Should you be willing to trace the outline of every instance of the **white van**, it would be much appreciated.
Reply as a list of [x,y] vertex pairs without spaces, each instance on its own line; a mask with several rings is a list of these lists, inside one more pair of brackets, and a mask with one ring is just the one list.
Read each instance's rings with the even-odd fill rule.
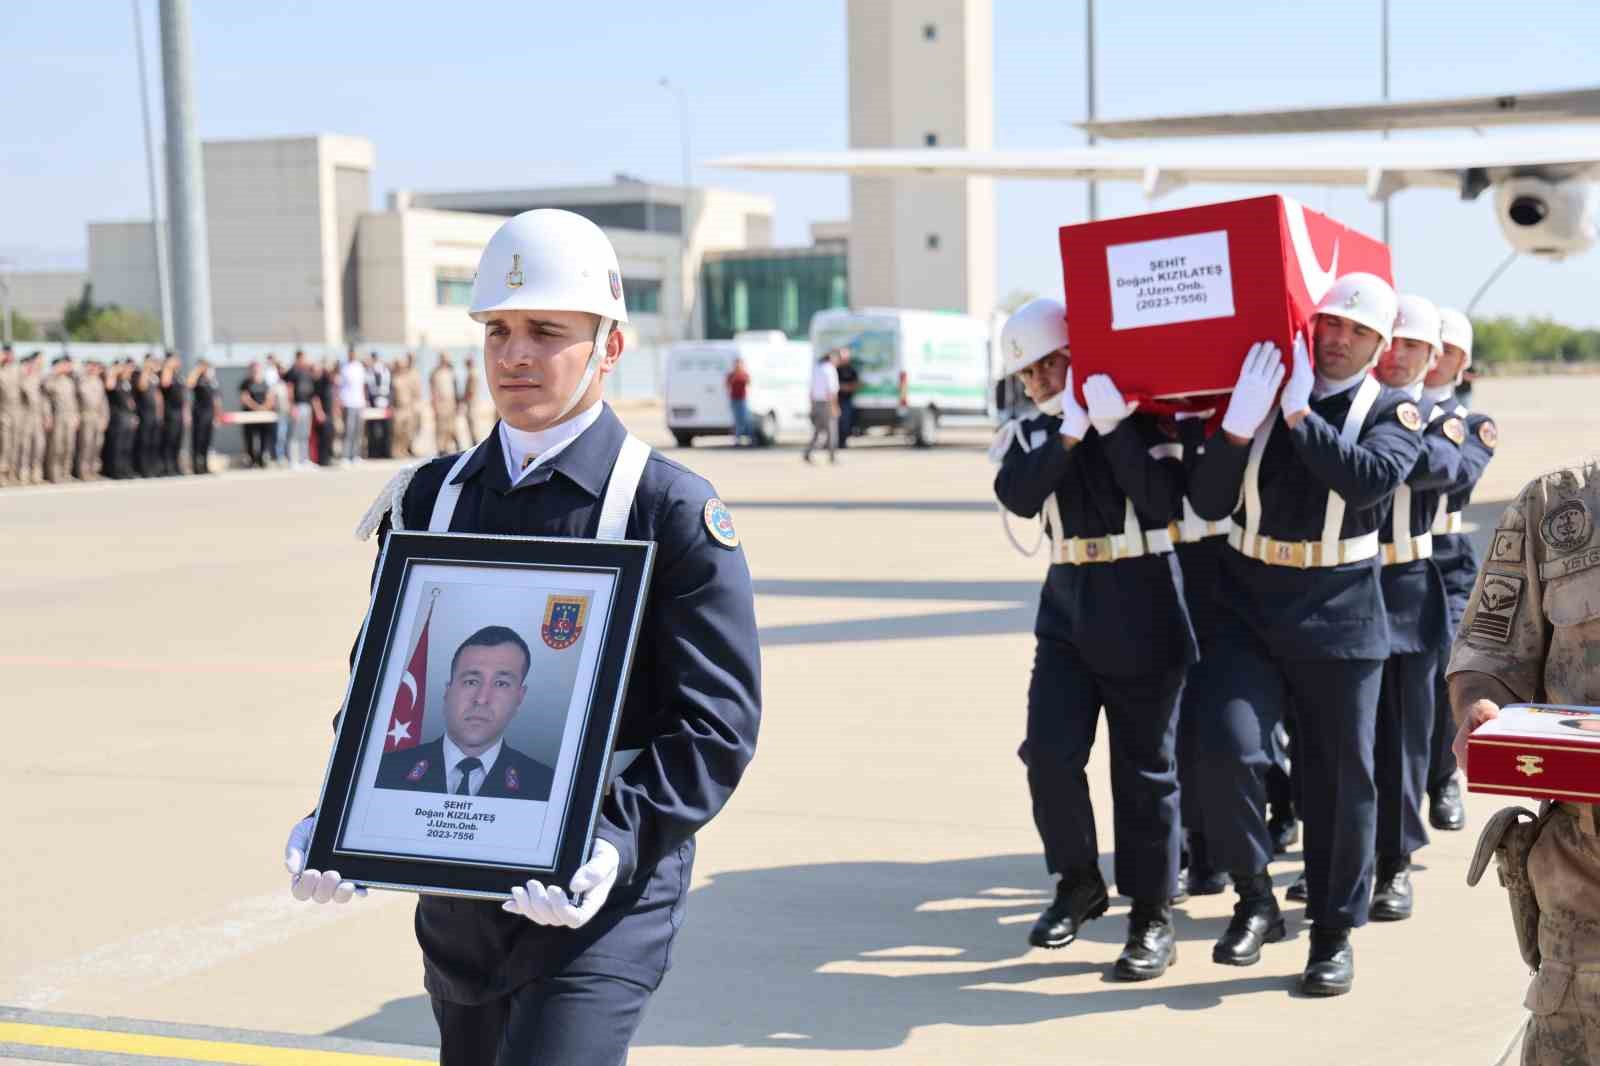
[[818,354],[837,348],[848,348],[861,380],[854,403],[856,425],[863,428],[880,427],[908,434],[916,445],[925,447],[936,443],[940,426],[991,426],[994,413],[994,357],[990,324],[981,318],[957,313],[871,308],[861,310],[833,309],[817,312],[810,324],[811,345]]
[[670,345],[666,356],[665,402],[668,427],[679,446],[690,446],[696,436],[727,436],[733,433],[732,414],[725,381],[736,357],[743,357],[751,379],[746,395],[757,443],[772,444],[780,433],[810,429],[809,390],[812,350],[806,341],[790,341],[782,331],[752,331],[738,334],[732,341],[692,341]]

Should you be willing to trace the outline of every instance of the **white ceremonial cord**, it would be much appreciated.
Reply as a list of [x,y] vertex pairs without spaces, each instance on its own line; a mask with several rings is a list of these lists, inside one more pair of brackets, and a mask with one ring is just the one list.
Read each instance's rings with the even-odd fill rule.
[[995,465],[1001,464],[1012,443],[1019,439],[1021,431],[1020,426],[1020,420],[1013,418],[1000,427],[990,445],[987,453],[989,461]]
[[1532,1012],[1525,1012],[1524,1016],[1504,1049],[1491,1066],[1507,1066],[1513,1051],[1524,1038],[1531,1022]]
[[1003,505],[997,504],[1002,522],[1002,526],[1007,538],[1016,551],[1023,556],[1031,558],[1040,550],[1044,541],[1046,532],[1046,526],[1042,514],[1039,520],[1038,536],[1032,549],[1025,549],[1012,532],[1009,523],[1009,513]]
[[402,507],[403,498],[416,472],[424,464],[418,463],[404,469],[395,475],[380,492],[358,523],[354,535],[359,542],[368,539],[380,528],[385,513],[391,514],[391,528],[396,531],[404,530]]

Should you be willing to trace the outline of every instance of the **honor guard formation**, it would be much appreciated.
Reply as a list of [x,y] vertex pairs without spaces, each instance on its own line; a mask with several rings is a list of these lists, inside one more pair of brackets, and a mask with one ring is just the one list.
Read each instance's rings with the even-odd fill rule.
[[[1232,392],[1213,410],[1164,415],[1141,411],[1104,372],[1077,384],[1063,303],[1038,298],[1013,313],[1001,332],[1005,373],[1015,374],[1038,414],[1007,423],[994,443],[995,493],[1006,512],[1042,521],[1050,558],[1034,627],[1037,641],[1022,756],[1055,898],[1028,933],[1033,946],[1064,948],[1109,907],[1085,770],[1103,707],[1109,747],[1116,889],[1132,900],[1126,943],[1111,975],[1126,982],[1153,979],[1178,962],[1171,906],[1189,895],[1235,891],[1234,915],[1211,951],[1216,963],[1251,967],[1287,932],[1269,867],[1303,832],[1304,882],[1288,890],[1304,899],[1312,931],[1299,991],[1316,997],[1349,993],[1356,973],[1352,932],[1370,921],[1407,920],[1416,906],[1409,869],[1433,828],[1456,831],[1464,825],[1444,668],[1479,568],[1461,514],[1496,447],[1495,422],[1463,407],[1454,393],[1472,356],[1469,320],[1364,272],[1334,279],[1287,358],[1272,341],[1248,348]],[[1532,674],[1519,674],[1518,698],[1532,695]]]

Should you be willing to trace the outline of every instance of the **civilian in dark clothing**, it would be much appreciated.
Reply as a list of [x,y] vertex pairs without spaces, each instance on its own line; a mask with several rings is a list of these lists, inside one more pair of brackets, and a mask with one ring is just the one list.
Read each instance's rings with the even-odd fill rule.
[[[247,466],[264,467],[272,451],[273,441],[270,433],[275,427],[272,423],[264,424],[246,423],[243,431]],[[270,391],[259,363],[250,363],[247,379],[241,386],[240,397],[241,408],[247,412],[268,412]]]
[[142,477],[155,477],[161,474],[162,401],[159,369],[153,360],[147,360],[146,364],[137,371],[134,380],[134,390],[138,423],[134,456],[136,473]]
[[303,351],[296,351],[293,364],[282,376],[290,391],[291,413],[291,438],[288,443],[287,456],[292,466],[299,467],[310,460],[310,442],[313,419],[313,397],[316,386],[316,372]]
[[854,396],[859,388],[859,373],[852,365],[850,348],[840,348],[837,354],[836,370],[839,381],[838,447],[847,448],[854,429]]
[[161,439],[161,471],[164,476],[176,476],[181,474],[180,461],[185,425],[189,417],[189,391],[182,374],[181,360],[175,356],[169,355],[161,371],[161,385],[164,410]]
[[192,424],[191,437],[192,471],[196,474],[209,474],[209,456],[214,424],[217,382],[214,370],[206,360],[200,359],[190,373],[187,383],[192,395]]
[[316,462],[323,466],[332,466],[335,460],[334,449],[335,426],[334,419],[338,386],[338,363],[334,361],[318,372],[315,381],[312,401],[315,427]]
[[134,476],[134,456],[138,426],[137,403],[132,382],[137,368],[130,362],[123,362],[109,378],[108,395],[111,413],[107,444],[108,450],[105,460],[105,468],[111,478],[121,479]]

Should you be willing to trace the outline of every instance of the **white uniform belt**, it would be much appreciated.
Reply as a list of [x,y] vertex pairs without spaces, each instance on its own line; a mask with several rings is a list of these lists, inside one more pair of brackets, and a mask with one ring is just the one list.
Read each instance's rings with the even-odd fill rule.
[[1167,530],[1172,543],[1193,543],[1213,537],[1227,535],[1235,528],[1230,517],[1215,521],[1200,521],[1193,523],[1186,521],[1170,523]]
[[1425,533],[1419,536],[1411,537],[1396,543],[1382,545],[1383,565],[1392,565],[1431,558],[1433,551],[1432,533]]
[[1460,533],[1464,530],[1463,514],[1460,510],[1445,513],[1437,518],[1431,527],[1431,534],[1438,535]]
[[1325,554],[1323,541],[1283,541],[1262,535],[1256,536],[1252,551],[1246,551],[1243,547],[1245,536],[1243,529],[1235,528],[1228,535],[1229,544],[1247,556],[1269,565],[1302,568],[1330,567],[1372,559],[1379,554],[1379,536],[1377,531],[1336,542],[1336,552]]
[[1173,551],[1173,538],[1168,529],[1144,530],[1136,538],[1125,534],[1116,534],[1091,538],[1064,538],[1052,544],[1052,562],[1061,565],[1080,565],[1112,562],[1149,555],[1167,553]]

